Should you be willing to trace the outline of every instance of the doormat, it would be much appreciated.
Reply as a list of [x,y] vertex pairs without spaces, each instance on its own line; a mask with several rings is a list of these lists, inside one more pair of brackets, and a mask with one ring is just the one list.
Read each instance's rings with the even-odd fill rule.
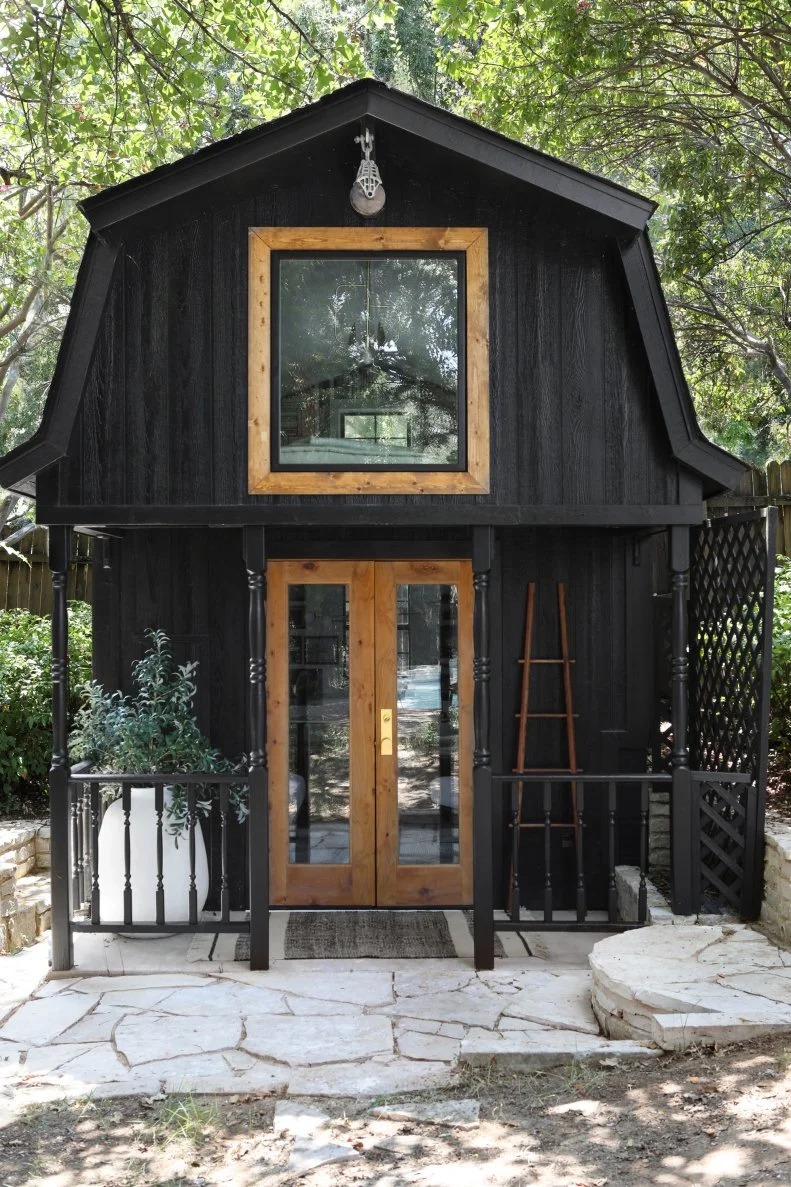
[[[284,939],[284,959],[357,959],[364,958],[397,959],[456,959],[470,954],[458,949],[449,926],[446,912],[425,910],[411,911],[379,910],[289,912]],[[240,934],[236,938],[233,960],[248,961],[250,956],[249,934]],[[499,936],[495,935],[495,956],[504,957],[505,953]],[[462,912],[470,934],[472,929],[472,912]]]

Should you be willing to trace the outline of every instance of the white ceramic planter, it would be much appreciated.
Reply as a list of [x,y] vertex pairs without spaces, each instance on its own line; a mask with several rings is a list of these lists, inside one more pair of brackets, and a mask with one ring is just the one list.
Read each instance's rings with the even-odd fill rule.
[[[133,924],[156,923],[157,857],[157,825],[154,787],[141,787],[131,789],[130,833]],[[125,878],[123,806],[120,797],[107,807],[99,832],[99,878],[101,923],[124,922],[123,894]],[[168,814],[163,812],[163,879],[166,923],[181,923],[189,920],[189,890],[190,882],[189,837],[186,829],[177,839],[167,831]],[[195,866],[198,913],[203,909],[209,890],[208,859],[201,829],[195,825]],[[164,798],[166,808],[172,793],[167,787]]]

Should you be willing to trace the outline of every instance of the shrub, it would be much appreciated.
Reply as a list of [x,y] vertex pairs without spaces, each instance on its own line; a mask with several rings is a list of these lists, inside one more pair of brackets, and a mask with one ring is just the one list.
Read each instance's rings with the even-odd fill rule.
[[[46,808],[47,782],[52,745],[51,688],[51,620],[22,609],[0,611],[0,813],[34,814]],[[72,721],[81,704],[80,688],[91,673],[91,607],[86,603],[72,600],[69,604],[69,685],[70,691],[69,716]]]
[[791,558],[778,557],[776,570],[772,660],[770,740],[772,766],[777,773],[787,773],[791,767]]
[[[86,684],[83,690],[84,700],[76,718],[70,741],[71,760],[89,759],[98,770],[108,773],[148,774],[158,772],[231,772],[234,768],[200,731],[194,712],[196,661],[177,666],[174,660],[169,638],[163,630],[150,630],[145,633],[151,645],[142,658],[132,666],[132,678],[137,690],[132,698],[119,691],[108,693],[95,681]],[[167,807],[169,831],[177,836],[186,828],[188,808],[186,786],[175,786]],[[243,821],[247,813],[247,795],[243,788],[231,786],[229,798],[238,820]],[[211,810],[211,799],[199,799],[196,806],[205,815]],[[104,790],[107,798],[116,798],[119,785],[108,784]]]

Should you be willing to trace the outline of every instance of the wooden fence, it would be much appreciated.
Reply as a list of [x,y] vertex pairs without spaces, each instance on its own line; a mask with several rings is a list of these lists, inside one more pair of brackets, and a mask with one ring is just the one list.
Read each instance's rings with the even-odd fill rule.
[[791,459],[780,462],[772,461],[765,468],[749,467],[738,488],[708,501],[710,514],[717,515],[775,505],[778,509],[777,552],[791,557]]
[[[22,608],[44,616],[50,614],[52,603],[51,584],[47,553],[47,528],[40,527],[13,546],[24,560],[0,549],[0,609]],[[95,537],[74,533],[72,561],[68,571],[67,598],[90,602],[92,587],[92,560],[95,544]]]

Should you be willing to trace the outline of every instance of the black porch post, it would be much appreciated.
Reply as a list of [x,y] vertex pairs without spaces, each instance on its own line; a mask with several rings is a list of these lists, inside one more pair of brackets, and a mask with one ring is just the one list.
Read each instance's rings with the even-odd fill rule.
[[68,703],[68,649],[67,576],[72,547],[72,528],[67,525],[49,528],[49,564],[52,576],[52,612],[51,625],[52,665],[51,669],[53,741],[51,766],[49,776],[51,827],[51,889],[52,965],[53,971],[64,971],[73,968],[73,948],[70,913],[69,829],[70,825],[69,796],[68,733],[67,713]]
[[671,635],[672,680],[672,744],[671,760],[672,774],[671,815],[671,895],[673,912],[677,914],[692,914],[697,908],[696,865],[697,823],[694,817],[695,795],[690,775],[688,740],[688,599],[690,556],[690,531],[688,526],[672,526],[671,531],[672,618]]
[[490,739],[490,685],[491,663],[489,649],[489,587],[494,545],[494,531],[491,527],[476,528],[473,532],[474,633],[474,696],[473,715],[474,737],[473,780],[473,883],[474,905],[474,960],[476,969],[492,969],[494,965],[492,787]]
[[250,929],[250,968],[256,971],[269,968],[269,858],[268,777],[266,751],[265,639],[265,534],[263,526],[251,526],[243,528],[243,545],[249,595],[248,637],[249,655],[249,815],[248,826]]

